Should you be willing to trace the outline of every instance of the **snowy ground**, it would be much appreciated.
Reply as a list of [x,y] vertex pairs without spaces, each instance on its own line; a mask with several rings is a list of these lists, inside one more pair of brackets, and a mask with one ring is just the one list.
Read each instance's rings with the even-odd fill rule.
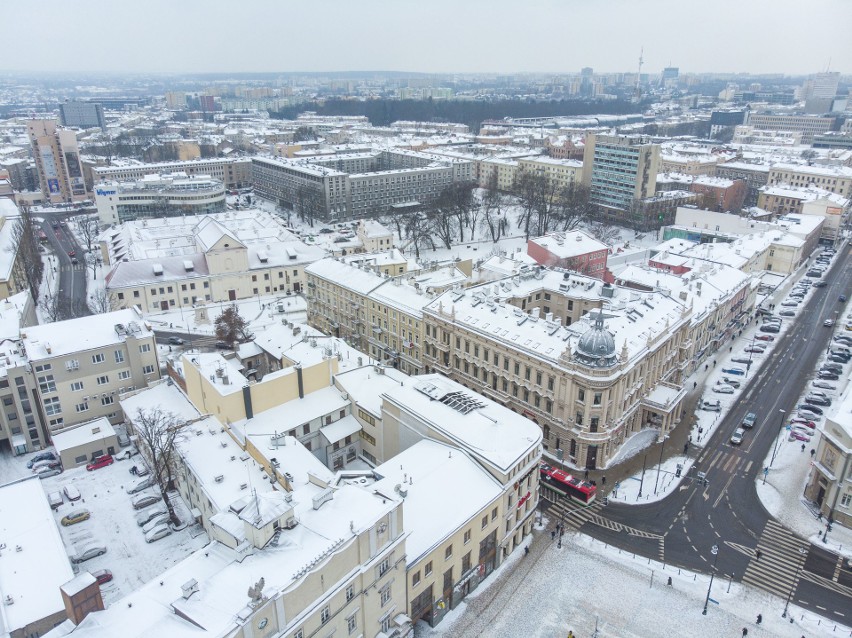
[[[62,490],[65,485],[73,485],[82,493],[82,499],[74,503],[65,502],[56,511],[55,518],[67,550],[72,555],[75,542],[101,541],[107,548],[108,553],[80,564],[82,570],[110,569],[115,579],[101,587],[104,601],[108,606],[209,542],[207,534],[197,527],[189,527],[150,544],[146,543],[142,532],[135,519],[138,512],[132,508],[130,495],[124,489],[138,479],[129,473],[131,461],[118,461],[112,465],[88,473],[84,467],[71,469],[42,481],[46,493]],[[25,463],[31,455],[20,457],[1,455],[0,460],[0,484],[31,474]],[[67,527],[59,525],[60,518],[80,508],[86,508],[93,514],[89,520]],[[181,509],[185,511],[185,505],[177,497]]]

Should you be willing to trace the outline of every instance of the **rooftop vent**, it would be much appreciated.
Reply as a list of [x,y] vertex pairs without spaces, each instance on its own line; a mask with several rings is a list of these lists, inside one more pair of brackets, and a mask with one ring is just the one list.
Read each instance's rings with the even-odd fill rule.
[[181,586],[182,592],[182,597],[187,600],[193,594],[199,591],[198,583],[196,579],[191,579],[185,583]]
[[156,276],[162,276],[163,274],[163,265],[159,263],[155,263],[152,265],[153,273]]

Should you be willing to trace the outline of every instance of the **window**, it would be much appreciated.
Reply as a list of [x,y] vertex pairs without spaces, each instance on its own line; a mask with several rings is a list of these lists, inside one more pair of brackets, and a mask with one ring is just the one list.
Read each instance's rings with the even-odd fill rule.
[[327,623],[330,617],[330,611],[328,606],[327,606],[322,609],[321,614],[321,623],[323,624]]
[[84,387],[84,385],[82,381],[76,381],[71,384],[71,391],[77,392],[78,391],[82,391]]
[[97,384],[99,385],[103,385],[109,383],[109,380],[108,375],[102,375],[98,377],[97,378]]
[[488,523],[488,516],[486,515],[487,516],[483,516],[481,523],[481,528],[483,529],[487,527]]
[[536,376],[535,384],[539,386],[542,384],[542,373],[537,371]]
[[58,414],[61,412],[61,408],[60,401],[58,397],[53,397],[44,400],[44,406],[46,415],[50,416]]
[[102,397],[101,402],[102,405],[105,406],[113,404],[115,400],[114,396],[111,395]]
[[471,552],[469,552],[464,555],[462,562],[462,574],[464,574],[470,570],[471,564]]
[[391,626],[391,617],[390,613],[381,618],[380,623],[381,631],[385,633],[389,633]]
[[53,375],[46,375],[38,378],[40,390],[43,393],[47,393],[56,392],[56,384]]
[[85,402],[80,403],[75,406],[76,412],[84,412],[89,410],[88,402],[83,401]]
[[143,344],[139,346],[139,349],[140,353],[146,353],[151,351],[151,347],[150,344]]
[[590,420],[590,432],[596,432],[598,431],[599,421],[599,417],[592,417]]
[[304,424],[303,427],[303,435],[306,435],[310,434],[310,424]]
[[124,360],[124,355],[122,350],[115,350],[114,353],[115,362],[118,363],[122,363]]
[[390,557],[385,557],[381,562],[379,566],[379,575],[380,577],[389,571],[390,567]]
[[391,590],[389,584],[380,590],[380,600],[382,606],[386,605],[391,599]]
[[496,519],[498,514],[498,508],[496,507],[495,506],[492,510],[491,515],[491,519],[492,521]]
[[425,565],[424,573],[424,577],[429,577],[432,573],[433,569],[432,564],[432,560]]
[[578,401],[584,402],[585,398],[585,390],[581,388],[578,391]]
[[464,532],[463,542],[465,544],[469,543],[471,539],[471,530],[468,530]]
[[352,614],[351,616],[347,617],[347,625],[348,633],[350,634],[354,633],[357,629],[357,621],[356,614]]
[[154,366],[152,365],[145,365],[143,369],[143,374],[150,374],[154,373]]
[[418,587],[421,581],[420,572],[419,570],[415,572],[414,573],[412,577],[412,587]]
[[840,506],[844,508],[848,508],[850,504],[851,502],[852,504],[852,493],[847,493],[842,496],[840,503]]
[[105,357],[103,353],[97,353],[99,354],[92,355],[92,362],[93,364],[97,364],[101,363],[105,361]]
[[451,543],[445,550],[445,560],[449,560],[452,556],[453,552],[453,547]]
[[598,392],[594,393],[593,401],[593,405],[601,405],[602,398],[602,394]]
[[121,380],[130,379],[131,377],[131,372],[128,370],[123,370],[118,373],[118,379]]
[[346,595],[346,601],[348,602],[352,600],[354,596],[354,593],[353,586],[351,585],[347,587],[345,591]]

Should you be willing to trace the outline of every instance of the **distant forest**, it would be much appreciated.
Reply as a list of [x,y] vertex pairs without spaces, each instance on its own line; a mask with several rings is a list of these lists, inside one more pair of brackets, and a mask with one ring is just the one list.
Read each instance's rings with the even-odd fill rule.
[[373,126],[386,126],[398,120],[429,122],[454,122],[467,124],[472,132],[478,132],[482,122],[491,119],[560,116],[574,116],[600,114],[624,114],[641,112],[641,106],[627,101],[569,100],[536,101],[514,100],[484,101],[434,100],[400,100],[378,99],[365,101],[330,99],[317,102],[307,102],[272,113],[273,118],[292,119],[304,111],[314,111],[319,115],[366,116]]

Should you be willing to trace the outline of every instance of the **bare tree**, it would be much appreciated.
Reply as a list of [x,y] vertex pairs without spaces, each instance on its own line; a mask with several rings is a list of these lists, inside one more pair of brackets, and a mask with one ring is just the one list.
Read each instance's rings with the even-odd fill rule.
[[62,303],[58,294],[45,294],[38,304],[41,310],[43,318],[49,323],[56,322],[62,318]]
[[447,248],[451,248],[453,241],[456,237],[456,217],[454,213],[454,208],[451,196],[445,191],[439,195],[436,201],[429,206],[426,212],[426,217],[433,232],[444,245]]
[[505,204],[505,196],[497,189],[497,174],[492,174],[487,188],[482,197],[482,207],[484,218],[484,222],[487,226],[493,241],[498,241],[501,237],[502,231],[504,226],[501,222],[504,204]]
[[560,196],[560,209],[559,213],[561,229],[564,231],[576,229],[583,223],[591,218],[593,210],[593,206],[590,201],[590,193],[588,188],[581,184],[572,183],[572,184],[562,189]]
[[231,346],[236,342],[245,342],[251,340],[254,335],[248,330],[248,323],[239,313],[236,305],[231,305],[224,310],[214,321],[215,332],[217,339],[227,342]]
[[112,310],[112,304],[113,300],[111,295],[103,288],[96,288],[89,297],[88,302],[88,307],[93,314],[101,314],[109,312]]
[[431,225],[426,215],[421,212],[415,212],[406,218],[405,229],[405,233],[408,240],[408,246],[412,246],[415,251],[415,259],[420,260],[420,250],[427,248],[435,249],[436,245],[432,234]]
[[88,257],[87,262],[92,271],[94,279],[97,275],[98,259],[96,254],[93,253],[93,246],[97,241],[100,229],[97,215],[91,214],[92,215],[79,216],[76,221],[78,234],[82,237]]
[[156,407],[148,409],[138,408],[135,416],[130,419],[130,425],[137,438],[137,444],[150,466],[151,475],[162,494],[173,524],[182,522],[177,518],[174,506],[169,497],[169,492],[175,489],[175,478],[177,474],[177,443],[184,435],[188,422],[181,420],[174,413]]
[[321,213],[322,196],[318,190],[304,185],[302,185],[297,190],[296,196],[297,212],[302,222],[307,221],[310,226],[313,227],[315,218],[320,211]]
[[39,249],[38,234],[39,230],[30,212],[28,207],[22,207],[20,216],[12,230],[13,245],[17,246],[20,259],[13,260],[17,268],[16,274],[30,292],[34,300],[38,301],[44,266]]
[[620,240],[621,237],[620,228],[602,222],[596,221],[588,224],[587,227],[588,232],[599,241],[609,246]]
[[541,194],[546,188],[547,177],[539,173],[527,171],[520,171],[516,176],[512,186],[512,191],[517,199],[521,209],[521,214],[518,219],[518,229],[523,229],[525,238],[529,239],[536,209],[539,205]]

